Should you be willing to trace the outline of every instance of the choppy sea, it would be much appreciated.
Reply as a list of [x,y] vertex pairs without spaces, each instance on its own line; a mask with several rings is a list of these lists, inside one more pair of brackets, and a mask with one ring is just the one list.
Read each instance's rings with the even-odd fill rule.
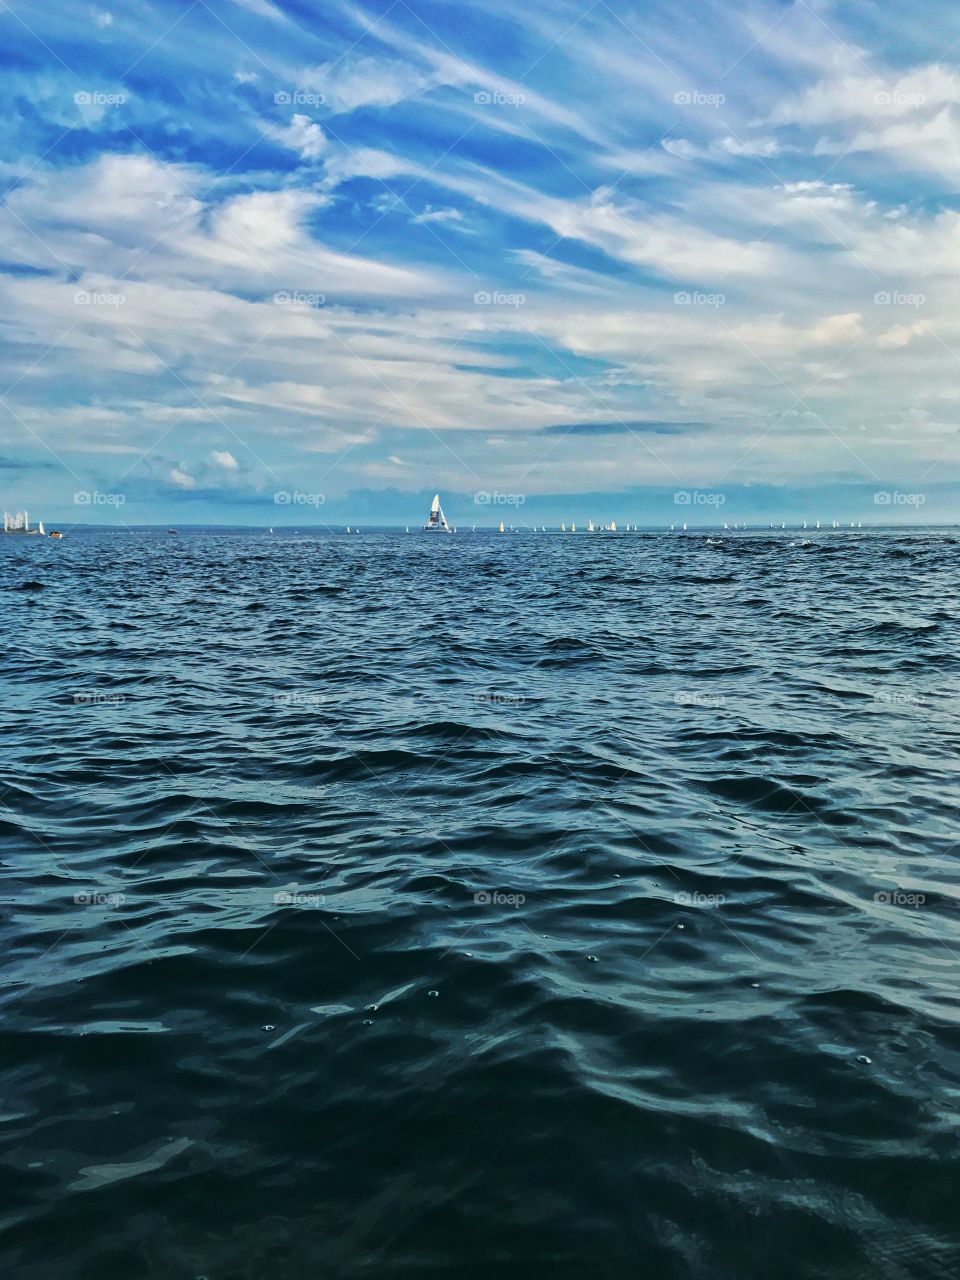
[[610,535],[322,533],[73,529],[62,541],[0,537],[5,732],[0,767],[2,1002],[0,1006],[0,1261],[17,1280],[300,1280],[310,1277],[736,1280],[954,1277],[960,1268],[960,987],[960,648],[960,536],[953,530]]

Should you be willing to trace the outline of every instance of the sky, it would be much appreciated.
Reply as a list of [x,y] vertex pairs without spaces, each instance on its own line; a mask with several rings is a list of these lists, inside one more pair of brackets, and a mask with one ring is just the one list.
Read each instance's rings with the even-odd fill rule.
[[960,516],[960,389],[960,8],[938,1],[609,3],[605,0],[372,0],[158,0],[123,4],[5,0],[0,5],[0,64],[6,120],[0,144],[0,505],[56,521],[320,525],[345,520],[419,522],[438,489],[450,519],[461,524],[607,518],[644,523],[774,520],[953,521]]

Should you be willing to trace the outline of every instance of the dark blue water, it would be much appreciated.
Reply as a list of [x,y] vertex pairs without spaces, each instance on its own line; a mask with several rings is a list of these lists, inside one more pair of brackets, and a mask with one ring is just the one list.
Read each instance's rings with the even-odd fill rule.
[[958,827],[960,541],[954,532],[696,536],[134,534],[75,530],[62,541],[0,538],[4,663],[0,1253],[6,1274],[32,1279],[389,1277],[937,1277],[957,1274],[960,1093]]

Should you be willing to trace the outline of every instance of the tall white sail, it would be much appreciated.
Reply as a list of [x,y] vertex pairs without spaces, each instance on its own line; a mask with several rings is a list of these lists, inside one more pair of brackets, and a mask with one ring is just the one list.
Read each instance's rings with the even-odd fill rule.
[[440,505],[439,495],[438,494],[433,497],[427,524],[423,526],[425,531],[434,531],[451,532],[450,528]]

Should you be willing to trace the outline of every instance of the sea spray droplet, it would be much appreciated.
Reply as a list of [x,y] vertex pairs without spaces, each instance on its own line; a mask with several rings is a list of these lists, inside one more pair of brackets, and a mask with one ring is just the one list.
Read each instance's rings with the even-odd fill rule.
[[373,1019],[364,1019],[362,1025],[367,1026],[373,1026]]
[[366,1012],[375,1012],[379,1010],[379,1005],[375,1004],[369,1004],[366,1008]]
[[274,1025],[265,1025],[262,1029],[266,1032],[271,1032],[276,1029]]
[[589,955],[585,958],[590,962],[597,962],[598,957],[594,955]]
[[857,1064],[862,1065],[872,1065],[872,1059],[865,1055],[858,1055],[856,1059]]
[[439,995],[439,991],[435,990],[430,990],[427,994],[429,998],[437,998]]

